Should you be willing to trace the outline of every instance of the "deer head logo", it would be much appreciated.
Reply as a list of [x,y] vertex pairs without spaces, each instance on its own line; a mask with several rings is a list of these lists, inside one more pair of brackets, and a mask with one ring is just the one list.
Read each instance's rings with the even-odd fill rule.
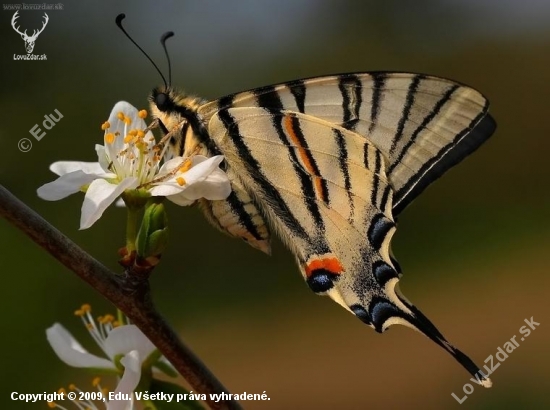
[[25,43],[25,47],[28,54],[32,53],[36,40],[39,34],[43,31],[49,20],[48,14],[44,13],[45,20],[41,29],[39,30],[34,30],[32,35],[30,36],[26,34],[26,29],[24,32],[20,32],[19,27],[16,27],[16,21],[18,17],[18,11],[16,11],[12,18],[11,24],[15,31],[20,34]]

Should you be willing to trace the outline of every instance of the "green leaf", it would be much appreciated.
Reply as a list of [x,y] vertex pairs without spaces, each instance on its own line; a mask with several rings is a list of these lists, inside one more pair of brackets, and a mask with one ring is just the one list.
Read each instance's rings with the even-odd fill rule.
[[141,258],[146,259],[150,257],[159,257],[167,246],[168,240],[168,220],[163,203],[158,203],[158,197],[148,201],[137,237],[135,246],[137,253]]
[[164,381],[153,379],[148,392],[150,394],[161,393],[174,394],[172,402],[165,400],[145,401],[145,410],[205,410],[201,402],[193,400],[186,400],[180,399],[181,401],[177,402],[176,399],[179,394],[182,399],[183,395],[190,394],[188,390],[183,387],[176,384]]

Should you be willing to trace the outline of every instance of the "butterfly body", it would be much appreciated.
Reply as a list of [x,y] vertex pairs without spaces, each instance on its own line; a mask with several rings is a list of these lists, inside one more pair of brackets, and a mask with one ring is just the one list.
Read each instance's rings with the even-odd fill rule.
[[211,102],[185,96],[168,87],[155,88],[150,98],[152,111],[165,135],[171,133],[170,143],[174,155],[224,155],[226,171],[233,188],[231,195],[223,201],[201,200],[201,206],[207,218],[222,231],[246,241],[252,246],[269,254],[270,232],[277,235],[291,251],[307,284],[315,293],[327,295],[380,333],[395,323],[404,324],[422,332],[448,351],[472,374],[478,373],[486,387],[491,384],[470,359],[447,342],[431,322],[399,292],[398,281],[402,272],[391,254],[390,245],[399,213],[434,180],[480,146],[494,132],[495,124],[487,112],[488,102],[479,92],[450,80],[418,74],[378,72],[340,75],[299,80],[230,95]]

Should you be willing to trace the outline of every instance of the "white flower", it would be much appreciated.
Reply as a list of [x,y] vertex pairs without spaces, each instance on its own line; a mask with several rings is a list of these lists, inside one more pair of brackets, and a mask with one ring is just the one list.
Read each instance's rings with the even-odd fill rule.
[[[84,305],[74,313],[81,318],[95,341],[109,359],[89,353],[61,324],[57,323],[46,330],[47,339],[54,351],[61,360],[70,366],[110,372],[120,375],[121,371],[117,366],[119,362],[124,368],[117,387],[114,393],[129,394],[132,400],[114,400],[107,403],[107,410],[127,410],[133,408],[133,393],[141,378],[142,363],[157,349],[135,325],[119,325],[111,314],[98,318],[98,323],[92,318],[90,305]],[[94,408],[90,404],[86,405],[90,408]],[[94,383],[94,387],[100,382]]]
[[147,114],[145,110],[139,111],[129,103],[121,101],[116,104],[111,113],[108,121],[101,126],[104,131],[104,145],[96,145],[97,162],[58,161],[52,164],[49,169],[60,177],[55,180],[40,187],[37,191],[39,198],[52,201],[59,200],[82,190],[86,191],[81,214],[80,229],[88,228],[99,219],[107,207],[127,190],[144,190],[153,196],[164,196],[178,205],[189,205],[200,198],[215,200],[225,199],[230,193],[231,189],[227,176],[218,166],[223,160],[223,156],[206,157],[198,155],[189,158],[175,157],[161,165],[164,149],[157,144],[151,132],[147,130],[144,120]]

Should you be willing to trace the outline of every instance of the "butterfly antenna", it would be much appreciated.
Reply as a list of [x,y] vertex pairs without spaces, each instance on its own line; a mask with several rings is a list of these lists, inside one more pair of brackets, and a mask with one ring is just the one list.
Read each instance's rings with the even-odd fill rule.
[[116,18],[116,24],[119,28],[127,37],[145,56],[152,64],[160,75],[166,87],[167,88],[168,88],[168,84],[165,77],[164,76],[158,67],[148,54],[141,48],[127,32],[122,25],[122,20],[126,17],[124,13],[120,13]]
[[168,64],[168,70],[169,74],[168,79],[168,83],[171,87],[171,62],[168,51],[166,45],[166,41],[173,36],[174,36],[174,32],[170,31],[165,33],[161,36],[161,43],[165,52]]

